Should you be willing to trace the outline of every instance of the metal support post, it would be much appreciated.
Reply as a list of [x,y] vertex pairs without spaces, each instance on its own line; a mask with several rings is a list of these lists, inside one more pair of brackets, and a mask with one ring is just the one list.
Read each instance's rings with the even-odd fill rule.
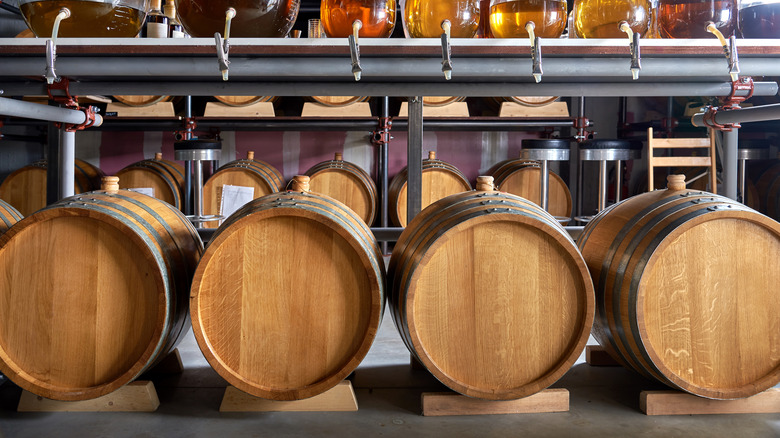
[[616,164],[616,169],[615,173],[616,179],[615,177],[616,184],[615,203],[620,203],[622,196],[622,188],[623,184],[622,177],[623,179],[622,165],[622,161],[617,159]]
[[738,129],[732,129],[732,131],[723,131],[723,148],[722,167],[723,195],[731,199],[737,200],[738,174]]
[[60,130],[56,128],[54,122],[49,122],[48,126],[46,152],[46,160],[51,164],[47,166],[46,201],[47,205],[57,202],[60,198],[60,192],[58,184],[60,180],[59,172],[60,140],[59,141]]
[[58,195],[60,199],[75,195],[75,187],[74,183],[75,173],[75,132],[62,129],[60,131],[60,144],[58,161],[57,165],[59,169],[59,191]]
[[411,222],[414,217],[421,211],[422,197],[422,178],[423,116],[422,112],[423,108],[421,96],[409,97],[408,108],[408,118],[409,122],[407,150],[407,168],[408,172],[407,187],[407,223]]
[[549,195],[549,169],[547,160],[539,160],[540,170],[540,206],[543,210],[548,211]]

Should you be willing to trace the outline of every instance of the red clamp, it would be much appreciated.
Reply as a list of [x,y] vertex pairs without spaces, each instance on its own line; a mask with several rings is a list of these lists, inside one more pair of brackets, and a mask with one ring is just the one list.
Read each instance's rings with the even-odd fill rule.
[[371,141],[374,146],[379,146],[388,144],[390,141],[390,132],[392,125],[392,119],[389,117],[379,117],[379,125],[377,129],[372,133]]
[[[80,124],[65,124],[58,122],[54,124],[59,130],[64,127],[67,132],[74,132],[85,129],[94,125],[96,121],[96,108],[92,106],[82,107],[78,105],[77,96],[72,96],[69,91],[69,80],[63,77],[61,80],[47,85],[47,92],[49,99],[70,109],[82,111],[85,115],[85,121]],[[62,93],[53,94],[53,90],[60,90]]]
[[177,140],[185,140],[191,138],[193,133],[197,126],[197,123],[194,117],[185,117],[180,120],[182,120],[183,126],[181,130],[174,131],[174,135]]
[[[752,78],[748,77],[742,77],[735,81],[732,81],[731,87],[732,89],[729,95],[720,99],[723,105],[721,109],[724,110],[740,109],[739,104],[752,97],[754,90],[754,84]],[[715,121],[716,115],[719,110],[717,107],[707,106],[701,120],[705,125],[711,128],[726,132],[730,132],[734,129],[738,129],[742,126],[738,123],[719,124]],[[738,97],[737,93],[747,91],[744,95]]]
[[575,135],[575,139],[577,142],[581,142],[587,139],[591,133],[586,129],[589,123],[589,119],[586,117],[575,117],[573,121],[573,127],[577,130],[577,134]]

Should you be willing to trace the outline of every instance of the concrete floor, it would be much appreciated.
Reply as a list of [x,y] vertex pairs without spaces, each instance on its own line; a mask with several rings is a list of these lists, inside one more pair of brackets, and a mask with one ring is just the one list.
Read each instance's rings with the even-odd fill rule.
[[584,363],[584,357],[554,386],[570,390],[570,411],[562,413],[437,417],[421,417],[420,395],[423,391],[446,390],[425,371],[412,370],[409,365],[409,354],[399,337],[391,320],[386,316],[378,337],[368,356],[352,376],[360,411],[345,413],[222,413],[218,411],[226,383],[207,364],[191,335],[179,347],[185,367],[183,374],[154,379],[161,405],[155,413],[16,413],[20,389],[10,382],[0,386],[0,438],[21,437],[210,437],[364,436],[411,437],[421,436],[484,437],[492,436],[582,437],[780,437],[780,414],[647,417],[639,410],[638,403],[640,390],[663,388],[619,367],[592,367]]

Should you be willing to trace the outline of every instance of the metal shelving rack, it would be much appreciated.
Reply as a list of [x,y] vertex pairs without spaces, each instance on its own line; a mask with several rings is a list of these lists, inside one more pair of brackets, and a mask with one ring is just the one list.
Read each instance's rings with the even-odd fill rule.
[[[170,40],[140,39],[101,39],[97,45],[90,39],[58,39],[55,59],[47,58],[46,39],[0,39],[0,97],[47,94],[47,84],[42,78],[48,67],[70,80],[69,91],[72,95],[114,94],[131,95],[279,95],[283,96],[352,95],[409,97],[408,137],[409,189],[409,215],[420,211],[422,132],[439,124],[442,129],[479,126],[480,120],[423,122],[421,95],[491,96],[506,95],[587,97],[592,96],[720,96],[737,95],[774,96],[779,86],[772,80],[757,80],[750,91],[734,90],[730,74],[736,66],[742,77],[780,77],[780,45],[774,40],[736,40],[737,56],[727,60],[716,38],[697,40],[641,40],[641,68],[638,79],[631,78],[631,48],[625,39],[543,39],[540,57],[533,57],[530,41],[514,39],[453,39],[450,44],[452,79],[446,80],[442,71],[444,49],[438,39],[360,39],[361,81],[354,80],[348,39],[231,39],[228,55],[229,81],[223,81],[214,40],[202,38]],[[736,196],[736,129],[725,136],[724,178],[727,196]],[[254,129],[261,125],[283,129],[288,122],[281,119],[272,121],[228,122],[227,127]],[[487,121],[485,126],[505,125],[506,130],[522,126],[518,121]],[[538,84],[532,73],[535,67],[543,73]]]

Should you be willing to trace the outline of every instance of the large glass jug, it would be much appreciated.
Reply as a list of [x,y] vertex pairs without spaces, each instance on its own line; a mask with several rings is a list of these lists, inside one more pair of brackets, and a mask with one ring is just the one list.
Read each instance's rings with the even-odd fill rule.
[[624,21],[631,27],[632,31],[644,36],[650,27],[652,6],[649,0],[575,0],[573,11],[575,31],[579,38],[625,38],[626,34],[620,30],[620,24]]
[[534,22],[534,35],[545,38],[559,38],[565,30],[567,17],[567,5],[566,0],[491,0],[490,9],[490,27],[494,37],[499,38],[525,38],[529,36],[526,26],[527,22]]
[[706,29],[708,22],[713,22],[718,29],[725,37],[729,37],[736,31],[737,25],[738,0],[659,0],[658,7],[658,28],[661,38],[714,38]]
[[407,37],[416,38],[432,38],[439,37],[443,32],[441,23],[445,20],[449,20],[451,24],[451,38],[469,38],[474,37],[478,29],[480,20],[480,0],[407,0],[402,1],[404,30]]
[[226,10],[231,7],[235,9],[236,14],[231,23],[230,37],[285,37],[293,26],[297,18],[300,0],[176,0],[176,6],[180,21],[189,35],[193,37],[204,37],[213,38],[216,32],[224,33],[225,28]]
[[396,0],[322,0],[320,13],[322,25],[325,33],[329,37],[345,38],[352,34],[352,28],[354,20],[360,20],[362,25],[359,31],[359,37],[378,38],[385,38],[391,35],[395,25],[396,15]]
[[780,0],[743,0],[740,6],[739,14],[740,20],[740,29],[744,38],[780,38]]
[[63,8],[67,8],[70,13],[69,17],[59,23],[58,37],[135,37],[139,32],[144,22],[150,0],[107,0],[103,1],[69,0],[19,0],[19,7],[29,28],[37,37],[51,37],[55,18]]

